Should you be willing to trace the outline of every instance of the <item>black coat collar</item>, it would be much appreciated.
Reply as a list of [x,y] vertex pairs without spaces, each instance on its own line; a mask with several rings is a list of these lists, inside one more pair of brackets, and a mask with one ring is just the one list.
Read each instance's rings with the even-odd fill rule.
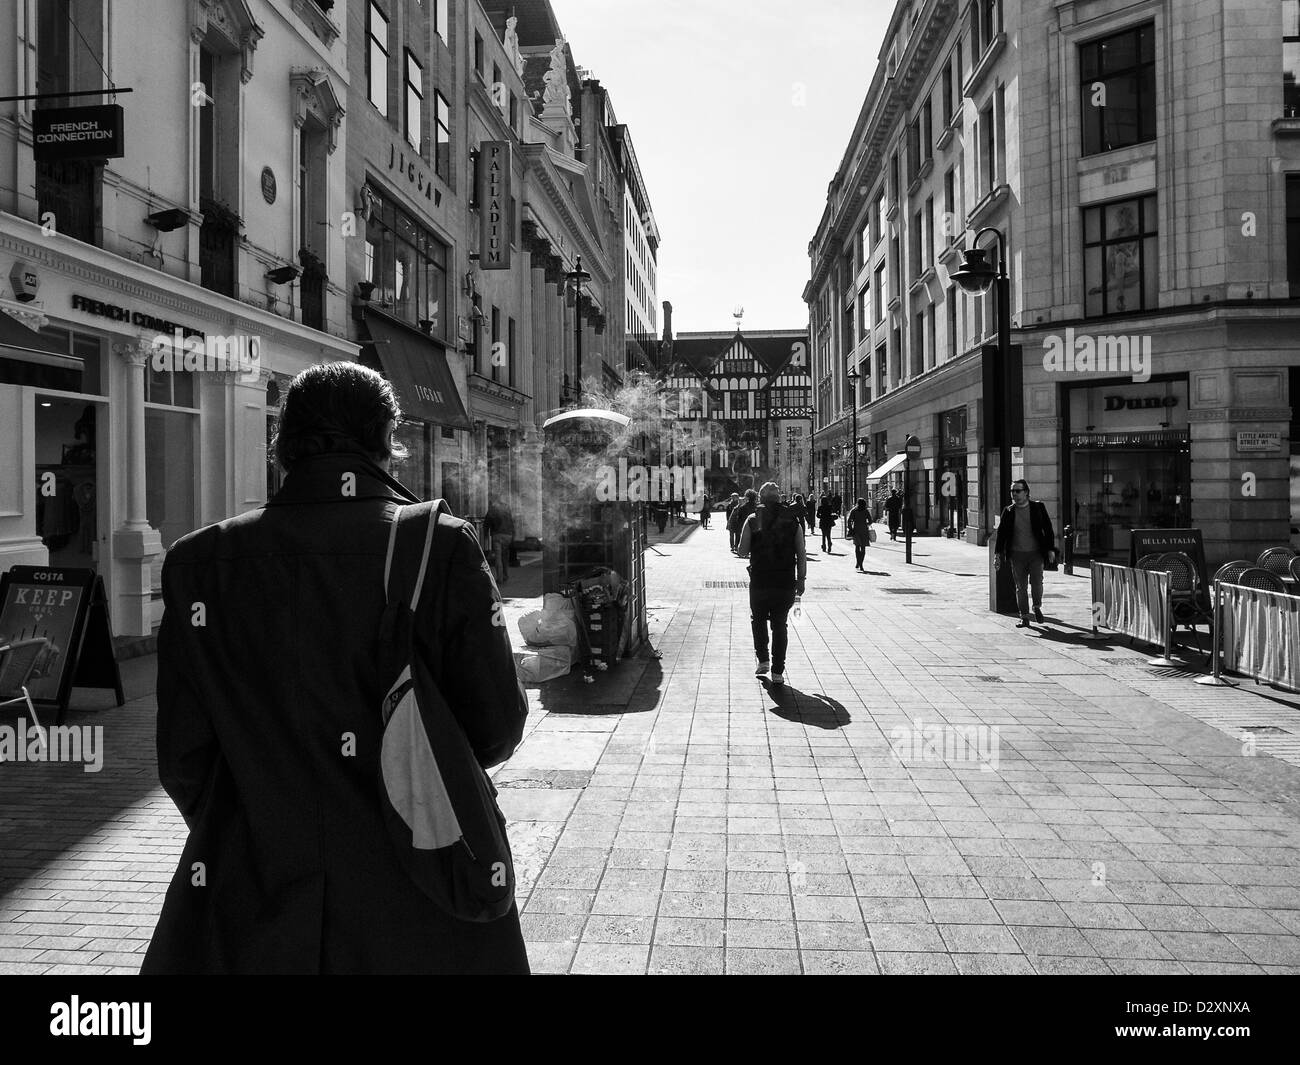
[[[280,491],[268,502],[267,506],[338,502],[342,498],[369,499],[387,499],[400,504],[420,503],[420,499],[382,469],[369,457],[357,452],[333,452],[299,460],[286,478]],[[342,477],[349,472],[355,476],[355,493],[341,497]]]

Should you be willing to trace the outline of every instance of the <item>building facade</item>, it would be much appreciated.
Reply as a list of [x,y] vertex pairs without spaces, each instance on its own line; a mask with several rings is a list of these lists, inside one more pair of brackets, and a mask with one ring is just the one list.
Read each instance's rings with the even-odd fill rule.
[[[915,434],[923,448],[911,506],[922,532],[950,528],[983,543],[1005,499],[983,419],[982,347],[996,342],[995,297],[966,297],[950,279],[977,230],[994,226],[1006,242],[1011,294],[1010,333],[1022,355],[1025,445],[1012,453],[1013,476],[1025,476],[1061,525],[1072,524],[1080,552],[1097,559],[1126,559],[1132,527],[1199,527],[1211,560],[1255,556],[1261,547],[1290,541],[1296,486],[1290,455],[1293,369],[1300,364],[1300,146],[1296,98],[1300,45],[1296,3],[1253,0],[1237,3],[1049,3],[1044,0],[919,0],[897,3],[872,81],[811,247],[812,277],[807,288],[818,403],[817,451],[824,470],[840,455],[863,453],[858,483]],[[980,241],[996,263],[995,240]]]
[[[0,94],[47,97],[4,104],[0,115],[0,273],[10,282],[0,301],[0,553],[0,569],[19,564],[95,569],[105,582],[114,633],[146,636],[161,617],[160,570],[167,547],[182,534],[264,502],[269,486],[267,445],[281,383],[313,363],[357,357],[348,333],[343,246],[320,236],[344,211],[346,32],[320,5],[249,0],[206,0],[174,5],[114,5],[98,0],[21,1],[0,12],[4,36],[16,44],[0,57]],[[83,109],[120,105],[121,141],[51,143],[48,132],[90,121],[111,134],[116,117]],[[141,39],[171,42],[164,48],[141,49]]]

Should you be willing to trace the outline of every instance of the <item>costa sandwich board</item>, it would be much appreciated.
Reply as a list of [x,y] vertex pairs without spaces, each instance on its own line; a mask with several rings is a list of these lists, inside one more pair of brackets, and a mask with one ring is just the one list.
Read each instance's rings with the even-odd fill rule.
[[0,576],[0,645],[36,637],[47,637],[54,647],[42,676],[32,678],[27,685],[34,704],[58,708],[58,721],[62,723],[73,687],[113,688],[119,707],[125,702],[119,667],[114,653],[107,601],[102,579],[91,569],[64,569],[15,566]]

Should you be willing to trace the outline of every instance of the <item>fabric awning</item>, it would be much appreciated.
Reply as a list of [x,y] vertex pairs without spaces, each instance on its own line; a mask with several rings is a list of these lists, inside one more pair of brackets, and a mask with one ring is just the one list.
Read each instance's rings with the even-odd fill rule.
[[363,325],[368,355],[378,363],[398,394],[404,417],[458,429],[470,429],[471,424],[457,390],[442,348],[418,332],[373,312],[367,312]]
[[907,459],[906,452],[895,455],[865,477],[866,482],[878,482],[900,467]]

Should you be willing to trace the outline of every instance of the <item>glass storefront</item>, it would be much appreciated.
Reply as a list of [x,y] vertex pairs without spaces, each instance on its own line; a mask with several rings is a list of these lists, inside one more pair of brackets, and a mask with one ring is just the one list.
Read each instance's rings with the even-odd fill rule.
[[1187,423],[1187,385],[1185,380],[1133,384],[1128,382],[1071,390],[1068,435],[1069,506],[1065,519],[1077,531],[1075,554],[1098,560],[1127,562],[1133,528],[1188,528],[1191,518],[1190,444]]

